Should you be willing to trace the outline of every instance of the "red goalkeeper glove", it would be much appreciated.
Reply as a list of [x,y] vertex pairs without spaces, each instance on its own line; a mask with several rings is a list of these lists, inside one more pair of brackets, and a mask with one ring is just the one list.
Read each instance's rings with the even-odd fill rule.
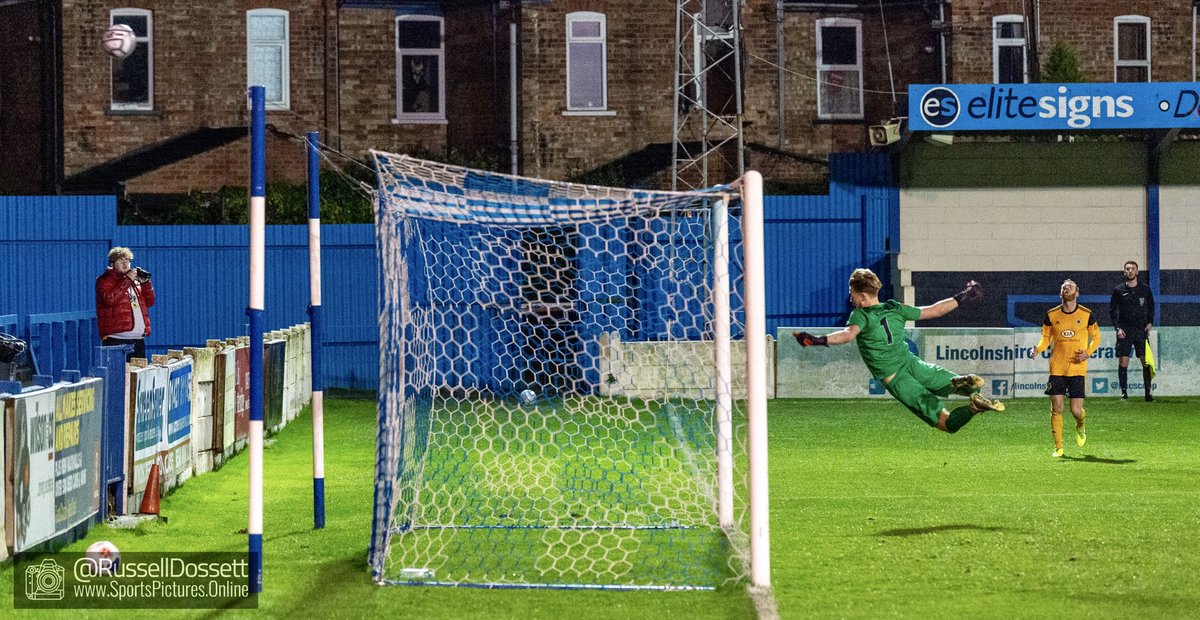
[[966,303],[977,301],[983,299],[983,294],[981,286],[977,281],[972,280],[967,283],[965,288],[961,291],[952,297],[960,306]]
[[828,346],[827,337],[825,336],[815,336],[807,332],[793,332],[792,334],[797,341],[802,347],[815,346]]

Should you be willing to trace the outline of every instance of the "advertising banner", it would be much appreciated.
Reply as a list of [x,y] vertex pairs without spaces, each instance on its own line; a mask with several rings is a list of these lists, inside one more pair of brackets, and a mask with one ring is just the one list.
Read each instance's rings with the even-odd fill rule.
[[151,467],[159,458],[160,452],[166,451],[166,412],[169,372],[167,368],[159,366],[153,366],[141,369],[133,369],[130,374],[131,390],[135,398],[131,409],[133,419],[133,460],[132,493],[137,497],[144,491]]
[[168,397],[166,405],[166,443],[164,455],[164,473],[171,481],[181,475],[190,474],[191,462],[191,407],[190,392],[193,367],[190,358],[167,364],[168,377]]
[[1149,129],[1192,128],[1200,126],[1200,85],[1188,82],[1152,82],[1148,83],[992,84],[909,85],[909,129],[916,131],[1026,131],[1030,130],[1067,131],[1089,129]]
[[272,340],[264,343],[264,358],[263,362],[264,382],[264,429],[277,429],[283,425],[284,368],[285,364],[286,340]]
[[[9,555],[8,550],[12,545],[7,516],[11,508],[7,502],[6,489],[9,485],[7,481],[0,481],[0,561],[6,560]],[[6,425],[7,421],[11,420],[13,404],[8,398],[0,397],[0,426]],[[6,456],[9,442],[13,438],[0,438],[0,467],[7,467]]]
[[209,472],[212,468],[213,420],[212,393],[215,349],[208,347],[184,348],[184,353],[192,358],[192,366],[190,396],[191,400],[191,430],[192,464],[196,475]]
[[14,552],[23,551],[52,537],[55,533],[55,400],[55,390],[48,389],[29,394],[13,397],[13,504]]
[[213,450],[227,456],[232,454],[235,441],[235,417],[237,376],[236,371],[236,359],[234,349],[227,349],[217,353],[214,358],[213,407]]
[[249,377],[250,370],[248,346],[239,346],[235,351],[236,382],[235,387],[235,424],[234,428],[235,434],[235,450],[244,445],[248,438],[249,432]]
[[[1102,327],[1100,333],[1101,345],[1088,361],[1086,395],[1101,397],[1120,396],[1118,372],[1119,358],[1115,349],[1116,335],[1112,328]],[[1050,350],[1041,353],[1035,361],[1024,356],[1016,365],[1014,375],[1015,397],[1043,397],[1049,374]],[[1128,380],[1128,392],[1135,397],[1140,397],[1144,388],[1140,362],[1132,355]],[[1016,328],[1015,344],[1025,350],[1038,344],[1041,334],[1040,328]],[[1153,330],[1149,336],[1150,347],[1158,351],[1158,330]],[[1156,380],[1151,387],[1157,390]]]
[[[856,343],[852,342],[843,346],[802,348],[791,334],[795,331],[807,331],[815,335],[824,335],[841,330],[837,328],[786,327],[778,329],[776,398],[834,398],[889,397],[883,385],[872,377],[863,362]],[[909,350],[916,351],[916,343],[908,339]]]
[[100,489],[102,415],[100,398],[103,391],[103,384],[100,379],[90,379],[76,384],[59,386],[56,390],[55,403],[55,528],[57,534],[73,527],[96,514],[100,507]]
[[918,344],[919,356],[926,361],[946,369],[959,375],[974,374],[982,376],[985,382],[979,392],[988,398],[1011,398],[1014,364],[1025,353],[1013,343],[1013,330],[1006,328],[920,328],[912,331],[911,335]]

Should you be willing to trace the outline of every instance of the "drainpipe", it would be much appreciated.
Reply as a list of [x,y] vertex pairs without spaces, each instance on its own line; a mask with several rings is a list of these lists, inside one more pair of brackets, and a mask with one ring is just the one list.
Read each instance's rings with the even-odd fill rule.
[[948,62],[946,42],[946,30],[948,26],[946,22],[945,5],[948,0],[939,0],[939,19],[941,26],[939,30],[941,83],[946,84],[948,80]]
[[518,30],[514,10],[513,21],[509,23],[510,53],[510,144],[511,173],[516,176],[519,172],[518,116]]
[[778,78],[778,148],[782,150],[785,148],[785,86],[786,82],[785,61],[784,16],[783,0],[776,0],[776,35]]

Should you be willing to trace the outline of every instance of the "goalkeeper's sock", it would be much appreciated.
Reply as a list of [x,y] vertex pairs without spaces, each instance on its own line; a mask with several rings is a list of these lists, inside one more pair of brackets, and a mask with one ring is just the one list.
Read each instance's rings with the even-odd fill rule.
[[1128,379],[1128,368],[1119,366],[1118,371],[1119,384],[1122,395],[1127,395]]
[[1062,417],[1060,413],[1051,412],[1051,425],[1052,435],[1055,447],[1057,450],[1061,450],[1063,446],[1062,435]]
[[946,429],[948,433],[955,433],[969,422],[975,414],[971,410],[969,406],[963,405],[952,410],[946,422]]

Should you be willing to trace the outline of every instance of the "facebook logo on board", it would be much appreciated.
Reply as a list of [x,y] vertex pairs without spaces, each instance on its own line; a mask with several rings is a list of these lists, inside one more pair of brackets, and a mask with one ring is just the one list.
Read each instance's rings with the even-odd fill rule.
[[998,396],[1008,396],[1009,382],[1005,379],[992,380],[992,394]]
[[886,393],[886,389],[881,381],[874,378],[869,379],[868,391],[870,395],[881,395]]
[[1109,383],[1107,379],[1103,378],[1092,378],[1092,392],[1096,394],[1104,394],[1109,392]]

